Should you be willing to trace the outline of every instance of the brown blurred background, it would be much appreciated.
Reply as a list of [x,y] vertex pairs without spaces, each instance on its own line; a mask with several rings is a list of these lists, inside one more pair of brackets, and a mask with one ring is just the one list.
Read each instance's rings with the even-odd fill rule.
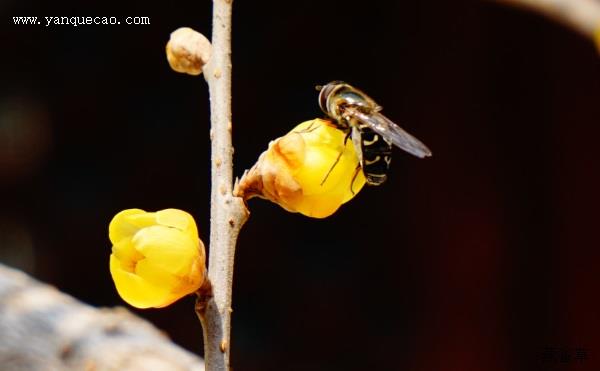
[[[385,113],[430,146],[435,157],[422,161],[395,150],[389,181],[382,187],[366,189],[329,219],[315,220],[289,213],[263,200],[250,200],[251,218],[240,235],[235,272],[232,357],[235,370],[516,370],[600,370],[600,284],[598,228],[600,177],[600,58],[593,45],[567,29],[538,16],[485,1],[308,1],[235,1],[233,33],[235,175],[250,167],[269,142],[302,121],[320,116],[315,85],[339,78],[362,88],[384,106]],[[169,69],[163,50],[171,30],[188,25],[210,36],[211,1],[182,3],[134,1],[58,1],[6,0],[0,4],[2,51],[0,80],[0,261],[19,268],[94,306],[123,305],[109,278],[107,224],[118,210],[135,207],[152,210],[174,207],[192,212],[206,241],[209,231],[209,114],[207,89],[203,79],[176,74]],[[202,333],[193,311],[192,297],[162,310],[133,311],[155,323],[178,343],[200,354]],[[150,16],[150,26],[13,26],[12,16]]]

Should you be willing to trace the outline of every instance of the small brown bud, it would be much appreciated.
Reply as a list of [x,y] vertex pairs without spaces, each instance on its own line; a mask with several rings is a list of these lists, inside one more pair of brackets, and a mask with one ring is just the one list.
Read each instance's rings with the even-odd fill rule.
[[171,33],[169,41],[166,46],[167,59],[172,69],[178,72],[185,73],[192,75],[200,75],[203,68],[209,60],[211,56],[212,48],[210,41],[204,36],[198,32],[188,27],[182,27]]

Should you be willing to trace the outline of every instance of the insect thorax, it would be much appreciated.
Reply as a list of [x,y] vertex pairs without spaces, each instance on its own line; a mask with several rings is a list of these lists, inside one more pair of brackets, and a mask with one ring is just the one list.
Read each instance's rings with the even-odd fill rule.
[[340,121],[345,121],[344,114],[344,110],[349,107],[367,113],[374,109],[377,105],[371,99],[359,90],[344,84],[345,85],[339,85],[333,89],[333,90],[327,98],[325,103],[326,113],[333,118]]

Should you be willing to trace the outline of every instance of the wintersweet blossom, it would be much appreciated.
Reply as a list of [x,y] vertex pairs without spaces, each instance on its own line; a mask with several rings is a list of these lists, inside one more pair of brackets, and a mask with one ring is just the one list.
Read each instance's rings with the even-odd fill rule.
[[198,290],[204,281],[206,275],[204,246],[198,235],[197,227],[192,216],[183,211],[172,208],[150,213],[140,209],[129,209],[120,212],[113,218],[109,226],[109,238],[113,245],[110,260],[110,271],[118,293],[126,302],[137,308],[164,307],[185,296]]
[[315,119],[300,124],[286,135],[271,142],[268,148],[260,157],[257,163],[242,178],[236,188],[236,195],[248,199],[255,196],[262,197],[278,204],[290,212],[298,212],[310,217],[323,218],[331,215],[343,204],[349,201],[361,190],[365,183],[365,178],[352,142],[345,133],[329,120]]

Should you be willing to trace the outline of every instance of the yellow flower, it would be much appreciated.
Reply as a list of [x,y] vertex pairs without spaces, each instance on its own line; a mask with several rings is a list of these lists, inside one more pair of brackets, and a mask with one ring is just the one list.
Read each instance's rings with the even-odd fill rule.
[[199,237],[195,222],[191,215],[183,211],[175,209],[167,209],[156,212],[148,212],[138,209],[129,209],[120,212],[113,218],[109,226],[109,238],[113,245],[110,260],[110,271],[118,293],[126,302],[137,308],[164,307],[185,296],[198,290],[204,281],[206,272],[204,246]]
[[328,120],[314,119],[300,124],[286,135],[271,142],[268,149],[260,157],[257,163],[242,178],[236,188],[235,195],[248,199],[255,196],[265,198],[278,204],[288,211],[301,213],[309,217],[323,218],[331,215],[344,203],[350,200],[361,190],[365,183],[365,178],[360,166],[352,141],[348,139],[345,144],[346,134]]

